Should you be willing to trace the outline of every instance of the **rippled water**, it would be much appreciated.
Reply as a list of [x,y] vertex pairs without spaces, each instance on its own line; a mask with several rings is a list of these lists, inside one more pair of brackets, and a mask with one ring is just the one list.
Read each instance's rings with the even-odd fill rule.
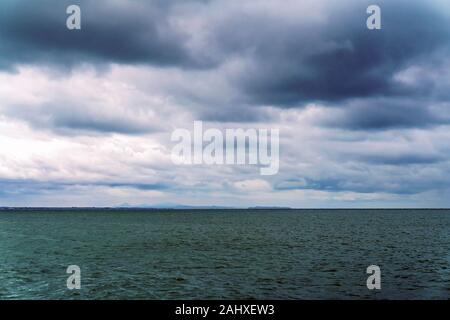
[[[0,298],[5,299],[232,299],[254,298],[261,299],[352,299],[356,298],[371,299],[446,299],[450,298],[450,211],[426,210],[215,210],[208,211],[134,210],[54,210],[16,211],[0,211]],[[373,264],[380,265],[382,274],[382,291],[369,291],[366,286],[366,267]],[[73,264],[81,266],[82,288],[79,292],[66,289],[66,267]]]

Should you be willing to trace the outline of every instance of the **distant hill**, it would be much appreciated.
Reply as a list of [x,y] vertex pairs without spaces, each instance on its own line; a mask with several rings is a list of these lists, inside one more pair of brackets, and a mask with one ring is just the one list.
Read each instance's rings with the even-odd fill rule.
[[289,207],[285,207],[269,206],[256,206],[254,207],[249,207],[246,209],[259,210],[288,210],[293,209]]
[[114,208],[131,208],[152,209],[186,209],[184,210],[193,209],[236,209],[235,207],[217,206],[198,206],[186,205],[180,204],[166,203],[152,205],[148,204],[132,205],[125,203]]
[[134,205],[129,205],[127,202],[116,207],[117,208],[131,208],[154,209],[186,209],[184,210],[193,209],[239,209],[262,210],[288,210],[293,208],[288,207],[266,206],[256,206],[244,208],[240,207],[222,206],[215,206],[201,205],[197,206],[193,205],[187,205],[172,203],[164,203],[152,205],[148,204]]

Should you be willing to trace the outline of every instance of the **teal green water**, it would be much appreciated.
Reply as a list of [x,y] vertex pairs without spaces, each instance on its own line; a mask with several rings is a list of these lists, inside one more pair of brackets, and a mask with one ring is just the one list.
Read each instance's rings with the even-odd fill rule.
[[[0,299],[277,299],[450,299],[450,211],[438,210],[211,210],[205,211],[135,210],[51,210],[27,211],[0,211]],[[366,268],[373,264],[380,266],[382,275],[382,290],[370,292],[366,286]],[[68,265],[77,265],[81,267],[82,287],[80,291],[69,291],[66,287]]]

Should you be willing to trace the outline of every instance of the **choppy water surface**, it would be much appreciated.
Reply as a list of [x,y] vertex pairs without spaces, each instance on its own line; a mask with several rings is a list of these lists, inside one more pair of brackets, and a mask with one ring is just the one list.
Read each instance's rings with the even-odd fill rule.
[[[246,298],[267,299],[439,299],[450,299],[450,211],[438,210],[207,210],[196,211],[170,210],[64,210],[0,211],[0,299],[242,299]],[[366,267],[373,264],[380,265],[382,273],[382,290],[377,292],[366,289]],[[82,271],[82,290],[74,292],[66,289],[66,267],[74,264],[80,266]]]

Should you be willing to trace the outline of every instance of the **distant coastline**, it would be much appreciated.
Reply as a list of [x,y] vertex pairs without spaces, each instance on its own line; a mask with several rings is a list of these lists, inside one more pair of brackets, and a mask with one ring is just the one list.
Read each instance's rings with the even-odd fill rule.
[[450,210],[450,208],[380,208],[307,208],[283,207],[267,207],[263,206],[243,207],[208,206],[196,206],[181,205],[170,207],[146,206],[129,206],[125,207],[121,206],[105,207],[69,207],[12,207],[6,206],[0,207],[0,211],[8,211],[19,210],[23,211],[30,210],[55,210],[53,211],[62,210],[90,210],[94,211],[98,210],[125,211],[129,210],[132,211],[147,211],[184,210],[258,210],[282,210],[315,211],[329,210],[330,211],[347,211],[352,210],[357,211],[364,210],[383,211],[387,210],[392,211],[419,210]]
[[[297,208],[285,207],[265,207],[261,206],[249,207],[237,207],[215,206],[198,206],[178,205],[173,207],[167,206],[126,206],[104,207],[6,207],[0,207],[0,210],[66,210],[294,210]],[[301,210],[300,208],[296,210]]]

